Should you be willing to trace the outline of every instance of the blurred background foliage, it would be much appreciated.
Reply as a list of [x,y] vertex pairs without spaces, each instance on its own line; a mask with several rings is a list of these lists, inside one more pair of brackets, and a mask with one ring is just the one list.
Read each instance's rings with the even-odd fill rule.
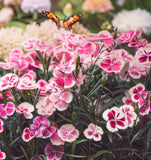
[[[82,4],[83,4],[85,0],[51,0],[52,5],[51,10],[51,12],[55,13],[61,20],[63,20],[75,14],[82,14],[82,19],[80,20],[80,24],[81,23],[92,32],[96,33],[103,29],[111,30],[110,29],[110,23],[116,13],[117,13],[124,9],[127,10],[132,10],[138,8],[144,9],[150,12],[151,14],[151,0],[111,0],[111,2],[114,8],[115,9],[111,10],[101,13],[102,12],[98,12],[84,11],[82,8]],[[34,13],[23,13],[19,7],[18,8],[14,8],[15,14],[13,17],[12,21],[4,26],[18,26],[24,28],[26,24],[28,24],[34,21],[39,24],[41,22],[47,19],[47,17],[44,17],[40,12],[39,14],[36,10]],[[119,6],[118,4],[117,6],[117,1],[124,1],[123,5]],[[4,7],[2,3],[2,1],[1,1],[0,8]],[[70,8],[67,9],[67,4],[70,4]]]

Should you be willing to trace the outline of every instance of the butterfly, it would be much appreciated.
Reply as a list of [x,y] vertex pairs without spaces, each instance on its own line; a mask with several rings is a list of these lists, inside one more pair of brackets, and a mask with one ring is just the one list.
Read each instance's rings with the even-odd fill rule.
[[[79,15],[75,15],[71,17],[70,17],[67,19],[63,21],[63,27],[67,30],[71,30],[72,29],[72,25],[76,23],[82,16],[80,13]],[[54,21],[59,29],[60,29],[61,26],[59,18],[57,16],[51,12],[46,11],[42,11],[42,12],[44,15],[45,16],[46,16],[50,19]]]

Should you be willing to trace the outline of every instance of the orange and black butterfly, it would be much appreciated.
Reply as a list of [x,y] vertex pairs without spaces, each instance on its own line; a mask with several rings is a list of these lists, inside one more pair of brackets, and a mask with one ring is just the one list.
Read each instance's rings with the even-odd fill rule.
[[[71,17],[70,17],[67,19],[63,21],[63,27],[67,30],[68,30],[72,29],[72,25],[76,23],[82,16],[80,13],[79,15],[75,15]],[[54,21],[58,27],[59,29],[61,26],[60,21],[58,17],[51,12],[46,11],[42,11],[43,14]]]

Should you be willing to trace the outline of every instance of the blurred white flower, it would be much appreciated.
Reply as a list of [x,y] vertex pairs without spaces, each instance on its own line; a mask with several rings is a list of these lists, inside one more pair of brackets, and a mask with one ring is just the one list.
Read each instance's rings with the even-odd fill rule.
[[112,25],[115,27],[117,27],[119,32],[126,32],[132,29],[136,30],[138,29],[142,29],[143,33],[147,35],[151,34],[151,14],[145,10],[140,9],[137,9],[129,11],[124,10],[120,12],[116,15],[115,16],[112,21]]
[[28,12],[32,12],[33,13],[36,9],[39,13],[42,12],[44,10],[50,11],[51,7],[51,1],[49,0],[22,0],[21,4],[21,8],[23,12],[28,13]]

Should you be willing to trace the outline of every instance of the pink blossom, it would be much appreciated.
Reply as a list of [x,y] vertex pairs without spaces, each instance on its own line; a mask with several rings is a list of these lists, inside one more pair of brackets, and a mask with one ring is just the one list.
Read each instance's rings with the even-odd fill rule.
[[117,41],[117,43],[127,43],[131,41],[135,35],[136,33],[137,32],[133,30],[129,30],[131,31],[123,33],[117,35],[116,39]]
[[111,56],[113,54],[114,56],[114,54],[118,56],[120,58],[125,61],[129,61],[133,60],[133,56],[130,54],[124,49],[115,49],[111,51],[110,54]]
[[84,43],[85,42],[87,37],[84,35],[80,35],[72,33],[68,33],[70,32],[66,33],[61,33],[55,34],[55,37],[54,37],[57,41],[62,42],[68,42],[73,48],[73,46],[77,46]]
[[38,88],[38,84],[37,86],[36,81],[32,80],[31,80],[27,77],[21,77],[20,79],[19,77],[19,82],[16,88],[19,90],[24,90],[37,89]]
[[141,33],[142,35],[142,30],[138,30],[140,29],[136,30],[136,33],[132,40],[128,43],[128,47],[135,47],[135,49],[138,49],[139,47],[143,47],[148,43],[147,40],[143,39],[140,39]]
[[47,81],[40,79],[39,81],[38,79],[37,85],[40,87],[38,87],[40,90],[40,95],[47,95],[47,83],[48,85]]
[[79,46],[79,48],[78,46],[76,51],[80,56],[81,54],[86,55],[93,55],[95,53],[96,47],[95,43],[89,42],[85,42],[85,43]]
[[139,47],[143,47],[148,44],[148,41],[145,39],[136,39],[138,40],[134,39],[128,43],[128,47],[135,47],[137,50]]
[[62,141],[59,137],[57,132],[55,132],[50,138],[50,140],[52,144],[57,146],[60,145],[64,145],[64,141]]
[[95,12],[106,12],[113,9],[115,8],[113,7],[112,4],[110,0],[85,0],[82,6],[82,9],[86,11]]
[[129,91],[126,91],[125,93],[126,97],[123,97],[122,100],[125,105],[133,105],[131,106],[135,107],[136,103],[133,102],[131,98],[131,93],[130,95]]
[[0,116],[5,119],[9,118],[6,116],[10,116],[13,115],[14,111],[15,113],[15,104],[12,102],[7,102],[6,105],[2,104],[0,104]]
[[102,47],[103,51],[105,49],[109,49],[111,47],[112,49],[115,42],[114,38],[113,40],[113,35],[109,32],[105,30],[104,31],[100,31],[97,35],[89,39],[91,41],[98,41],[96,42],[100,41],[102,43],[98,43],[102,45],[99,47]]
[[35,160],[43,160],[43,158],[39,156],[34,159]]
[[82,70],[80,69],[78,73],[78,77],[76,79],[76,84],[78,87],[82,85],[86,77],[87,76],[82,74]]
[[39,115],[48,116],[52,115],[53,113],[56,109],[54,106],[54,103],[47,97],[49,96],[45,97],[39,100],[37,104],[36,105],[37,111]]
[[20,71],[19,76],[23,77],[27,77],[31,80],[36,80],[37,76],[35,72],[32,70],[27,70],[29,69],[25,70],[23,71],[25,72],[21,72]]
[[14,14],[13,9],[11,8],[5,7],[1,9],[0,12],[0,26],[6,23],[9,23],[11,20]]
[[20,114],[22,114],[23,113],[25,117],[25,118],[30,119],[34,118],[33,117],[32,113],[30,113],[34,111],[34,106],[27,102],[23,102],[25,103],[22,103],[16,107],[16,112]]
[[139,113],[144,116],[145,115],[147,115],[151,109],[151,103],[150,98],[151,94],[147,91],[143,91],[141,94],[141,96],[139,98],[138,106],[140,110],[140,112]]
[[[6,96],[12,99],[13,99],[13,97],[10,91],[11,90],[6,90],[8,91],[5,91]],[[5,98],[3,94],[2,93],[1,91],[0,94],[0,100],[3,100]]]
[[21,3],[21,0],[16,0],[18,1],[14,0],[4,0],[3,3],[5,5],[16,5],[16,3],[19,4]]
[[34,132],[28,128],[24,128],[22,136],[22,139],[26,142],[30,141],[31,139],[35,137]]
[[2,160],[6,159],[6,154],[0,150],[0,160]]
[[25,40],[22,45],[23,45],[24,50],[27,51],[31,51],[40,50],[40,51],[44,49],[45,49],[46,46],[44,42],[43,42],[39,39],[34,38],[30,38],[30,39]]
[[100,59],[99,65],[101,68],[107,72],[113,72],[117,73],[120,72],[124,64],[124,63],[116,54],[114,55],[109,56],[111,57],[107,57],[101,60]]
[[61,71],[66,74],[70,74],[71,73],[76,69],[76,65],[74,60],[71,60],[67,62],[65,62],[64,55],[63,56],[63,57],[61,61],[56,67],[57,70]]
[[9,64],[11,70],[12,69],[18,70],[20,71],[26,69],[27,69],[27,68],[29,64],[33,64],[34,62],[32,58],[28,55],[26,54],[25,56],[22,50],[20,49],[13,49],[10,54],[8,58],[6,59],[6,63]]
[[138,79],[142,77],[143,76],[145,76],[146,77],[150,70],[150,65],[148,64],[142,64],[140,63],[135,60],[134,60],[129,63],[129,67],[128,72],[131,77],[135,79]]
[[138,62],[141,63],[151,63],[151,43],[149,44],[148,44],[144,47],[139,48],[136,53],[136,59],[138,59]]
[[53,73],[55,80],[55,81],[59,87],[70,88],[74,86],[76,82],[76,81],[72,73],[68,74],[63,74],[62,72],[54,70]]
[[143,84],[139,83],[137,85],[131,88],[130,87],[129,93],[131,96],[132,101],[135,102],[139,102],[139,98],[140,98],[142,93],[145,89],[145,86]]
[[49,160],[61,160],[62,158],[62,156],[64,152],[64,147],[62,145],[58,146],[55,146],[50,143],[46,145],[44,150],[46,155],[47,155],[46,159]]
[[0,80],[0,91],[8,90],[9,89],[13,87],[16,87],[18,83],[19,79],[17,75],[12,73],[8,73],[4,75]]
[[32,59],[33,63],[30,63],[28,67],[29,69],[38,68],[42,69],[43,71],[43,68],[41,60],[38,58],[36,57],[39,57],[38,53],[35,51],[36,52],[32,51],[34,52],[30,52],[26,55],[28,56]]
[[85,132],[83,132],[86,138],[91,139],[93,139],[95,141],[100,141],[101,140],[101,136],[103,133],[103,132],[102,128],[92,123],[91,122],[88,126],[88,128],[83,131]]
[[119,130],[117,129],[126,129],[128,127],[128,123],[127,119],[125,115],[120,108],[116,107],[112,107],[111,109],[108,109],[104,111],[102,117],[103,115],[104,120],[108,121],[107,122],[106,127],[110,132],[115,132]]
[[64,124],[66,125],[62,125],[60,129],[58,131],[58,135],[61,139],[63,141],[67,142],[71,142],[75,141],[75,139],[79,137],[79,131],[76,129],[75,128],[72,124]]
[[67,109],[69,102],[70,104],[73,98],[72,93],[71,94],[70,90],[64,89],[63,90],[59,89],[58,92],[55,92],[50,95],[49,98],[54,104],[54,105],[59,111],[63,111]]
[[129,127],[133,127],[134,123],[135,119],[136,121],[137,115],[134,111],[134,107],[130,105],[124,105],[119,108],[122,110],[126,117],[128,121],[128,125]]
[[58,92],[58,86],[55,81],[55,78],[53,76],[48,82],[47,86],[46,87],[49,92],[54,92],[52,93],[57,92]]
[[70,63],[68,62],[73,61],[73,58],[72,51],[76,49],[71,48],[73,47],[69,45],[69,43],[65,44],[63,44],[55,47],[53,50],[53,54],[54,56],[57,60],[55,63],[57,64],[61,62],[66,63]]
[[41,138],[39,137],[43,138],[46,138],[51,137],[56,130],[56,127],[52,126],[51,127],[51,122],[48,120],[46,116],[39,116],[35,118],[34,117],[33,124],[31,124],[30,128],[34,133],[35,136]]
[[4,123],[0,118],[0,133],[2,133],[4,129],[3,128]]

